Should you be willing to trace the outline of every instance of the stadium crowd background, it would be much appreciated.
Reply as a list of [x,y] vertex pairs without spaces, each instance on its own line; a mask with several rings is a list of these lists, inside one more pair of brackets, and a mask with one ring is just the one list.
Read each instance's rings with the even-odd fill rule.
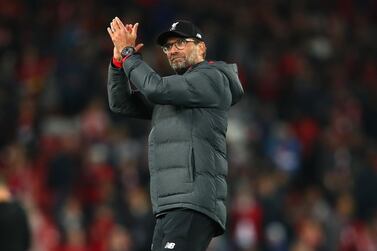
[[212,241],[210,251],[377,251],[377,2],[372,0],[251,0],[247,1],[191,0],[180,1],[146,0],[123,1],[67,0],[0,0],[0,174],[27,211],[32,231],[32,251],[148,251],[153,228],[153,219],[149,202],[146,145],[149,122],[126,118],[109,112],[106,89],[107,69],[112,53],[112,44],[105,29],[115,15],[129,23],[140,22],[139,36],[145,47],[142,52],[145,60],[164,76],[171,73],[161,50],[154,42],[157,34],[177,19],[190,19],[202,27],[209,50],[206,58],[237,63],[246,94],[242,102],[231,111],[228,131],[229,171],[229,229],[226,235]]

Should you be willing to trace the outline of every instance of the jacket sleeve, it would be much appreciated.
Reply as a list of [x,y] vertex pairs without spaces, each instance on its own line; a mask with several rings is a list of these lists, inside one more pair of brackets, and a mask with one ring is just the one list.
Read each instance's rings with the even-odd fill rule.
[[123,114],[130,117],[145,119],[151,119],[153,109],[153,105],[139,92],[132,91],[128,80],[122,69],[117,69],[110,63],[108,71],[108,85],[107,83],[109,106],[111,111]]
[[152,69],[137,55],[133,55],[123,63],[123,67],[124,71],[141,93],[150,101],[155,104],[170,105],[193,107],[209,107],[216,108],[229,106],[231,102],[231,94],[229,88],[229,83],[225,75],[216,69],[203,69],[197,70],[181,75],[176,75],[165,77],[161,77]]

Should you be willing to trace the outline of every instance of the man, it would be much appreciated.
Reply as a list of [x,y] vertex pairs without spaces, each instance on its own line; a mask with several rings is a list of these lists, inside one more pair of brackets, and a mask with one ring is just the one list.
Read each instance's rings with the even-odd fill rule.
[[30,248],[31,240],[31,236],[30,229],[25,210],[21,206],[18,202],[12,199],[11,193],[5,183],[0,179],[0,250],[15,251],[25,251]]
[[[144,44],[136,44],[138,23],[124,25],[117,16],[111,23],[107,30],[114,44],[114,53],[112,62],[109,67],[108,82],[109,103],[111,110],[131,117],[152,119],[152,127],[149,137],[150,194],[154,213],[157,219],[152,244],[152,251],[172,250],[185,251],[200,251],[206,249],[212,237],[222,234],[225,230],[226,214],[225,202],[227,191],[226,177],[227,173],[226,136],[228,111],[232,105],[239,101],[243,93],[235,65],[229,65],[223,62],[205,62],[206,48],[202,32],[193,24],[187,21],[174,22],[169,30],[159,35],[157,42],[163,49],[171,66],[177,74],[166,77],[161,77],[143,61],[138,52]],[[131,88],[130,82],[137,90]]]

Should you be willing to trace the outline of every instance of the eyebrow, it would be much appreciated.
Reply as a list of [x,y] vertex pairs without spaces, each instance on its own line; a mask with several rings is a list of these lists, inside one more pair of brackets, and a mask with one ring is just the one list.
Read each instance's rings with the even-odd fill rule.
[[177,39],[169,42],[168,40],[165,44],[171,44],[176,42],[180,40],[184,40],[184,38],[177,38]]

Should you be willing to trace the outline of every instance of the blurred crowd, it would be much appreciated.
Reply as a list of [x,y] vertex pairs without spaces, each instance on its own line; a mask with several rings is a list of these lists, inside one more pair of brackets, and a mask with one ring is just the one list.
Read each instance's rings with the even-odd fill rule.
[[208,48],[207,59],[237,63],[241,80],[246,93],[241,103],[231,109],[228,133],[229,172],[228,233],[211,241],[210,251],[377,251],[377,2],[373,0],[252,0],[245,1],[205,0],[198,1],[140,0],[125,1],[114,0],[0,0],[0,174],[16,199],[20,201],[27,212],[32,236],[30,251],[149,251],[154,222],[149,201],[147,150],[148,122],[124,117],[110,112],[107,103],[107,68],[112,56],[112,43],[105,29],[116,15],[127,23],[139,22],[139,40],[145,44],[142,53],[145,60],[163,76],[172,73],[159,47],[154,44],[157,34],[178,19],[191,19],[202,28]]

